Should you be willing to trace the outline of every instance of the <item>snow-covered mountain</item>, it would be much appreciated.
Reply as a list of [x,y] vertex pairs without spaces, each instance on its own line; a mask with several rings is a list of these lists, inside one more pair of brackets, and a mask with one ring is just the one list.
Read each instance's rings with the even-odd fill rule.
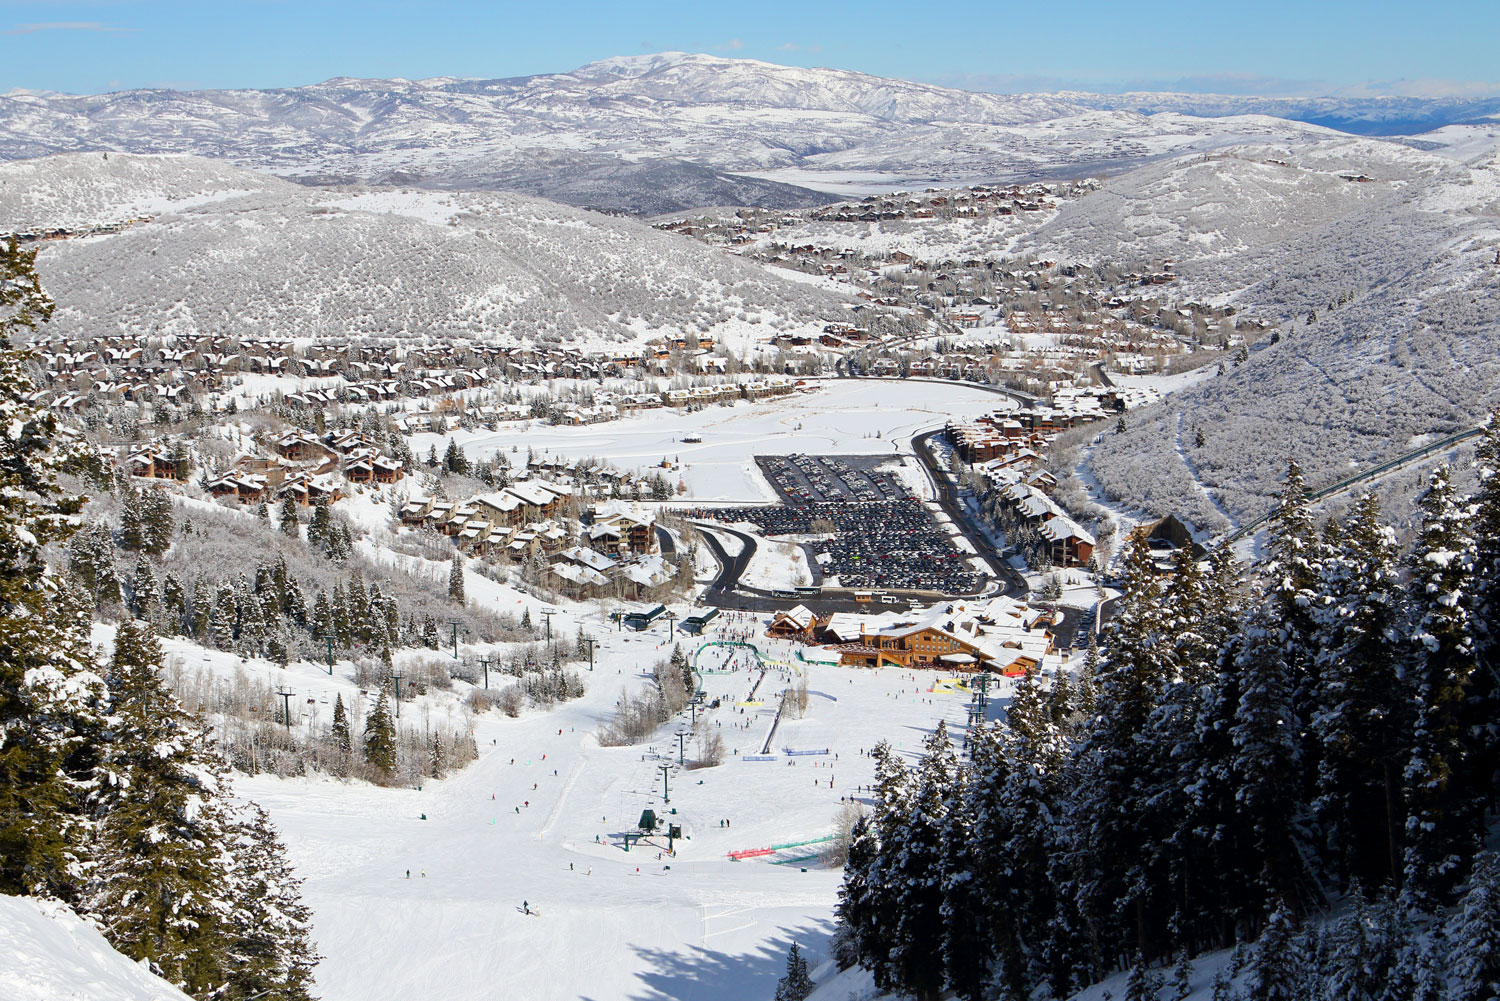
[[629,219],[614,219],[521,195],[354,188],[311,188],[199,158],[76,154],[0,166],[0,216],[34,229],[85,229],[152,215],[114,235],[43,243],[37,267],[59,307],[47,333],[119,331],[142,336],[206,331],[287,337],[396,335],[414,339],[453,337],[550,343],[621,342],[685,330],[746,335],[822,323],[845,315],[846,299],[782,279],[763,268]]
[[537,193],[588,207],[655,213],[711,204],[803,205],[826,199],[807,188],[837,191],[852,172],[885,187],[1114,168],[1177,152],[1214,149],[1252,141],[1309,142],[1331,135],[1317,126],[1260,116],[1213,118],[1170,112],[1144,115],[1127,103],[1107,108],[1066,96],[981,94],[836,70],[791,68],[750,60],[665,53],[603,60],[567,73],[499,80],[331,80],[312,86],[272,90],[195,91],[145,90],[86,96],[23,92],[0,96],[0,158],[19,159],[63,152],[111,150],[141,153],[192,153],[308,180],[377,181],[448,188],[485,186]]

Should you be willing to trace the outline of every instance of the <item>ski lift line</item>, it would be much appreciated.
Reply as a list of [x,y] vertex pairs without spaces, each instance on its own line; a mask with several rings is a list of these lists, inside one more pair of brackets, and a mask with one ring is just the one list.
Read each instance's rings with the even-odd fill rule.
[[[1484,433],[1486,427],[1481,426],[1466,430],[1400,455],[1362,472],[1346,478],[1322,489],[1307,493],[1308,501],[1318,501],[1342,492],[1350,487],[1376,478],[1396,468]],[[1275,517],[1275,509],[1243,526],[1223,539],[1224,544],[1232,544],[1252,534]]]

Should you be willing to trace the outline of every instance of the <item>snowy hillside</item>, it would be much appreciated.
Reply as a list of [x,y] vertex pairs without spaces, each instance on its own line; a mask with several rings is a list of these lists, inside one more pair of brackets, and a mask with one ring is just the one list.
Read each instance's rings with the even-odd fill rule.
[[766,330],[815,324],[844,315],[844,299],[778,278],[764,269],[629,220],[612,219],[513,194],[307,188],[202,160],[78,154],[0,168],[0,212],[42,228],[112,222],[152,207],[162,213],[113,236],[46,243],[37,261],[45,284],[60,306],[49,333],[72,331],[180,334],[202,331],[283,336],[403,334],[411,336],[624,341],[668,328],[709,332],[727,324],[764,324]]
[[1235,156],[1181,158],[1112,180],[1099,191],[1072,201],[1021,244],[1028,250],[1091,262],[1126,253],[1149,259],[1175,259],[1187,292],[1275,321],[1285,333],[1278,344],[1259,346],[1246,361],[1133,417],[1126,434],[1106,433],[1092,453],[1091,467],[1112,498],[1157,515],[1175,511],[1205,528],[1221,529],[1264,513],[1288,457],[1297,457],[1315,490],[1449,432],[1477,425],[1500,398],[1500,266],[1500,171],[1493,156],[1466,164],[1389,144],[1349,140],[1308,149],[1248,149]]
[[14,159],[87,150],[198,154],[319,182],[389,180],[404,184],[449,188],[485,186],[541,194],[575,204],[648,213],[739,202],[782,207],[812,204],[820,198],[806,188],[836,189],[850,173],[876,175],[885,188],[1059,171],[1086,172],[1189,150],[1213,149],[1251,141],[1300,141],[1333,135],[1317,126],[1254,115],[1213,119],[1170,112],[1147,115],[1128,107],[1101,108],[1053,95],[980,94],[830,69],[806,69],[702,55],[667,53],[605,60],[565,73],[503,80],[331,80],[307,87],[261,91],[130,91],[91,96],[21,93],[0,96],[0,157]]
[[188,1001],[188,996],[112,948],[100,933],[65,905],[41,899],[0,895],[0,996],[9,1001]]

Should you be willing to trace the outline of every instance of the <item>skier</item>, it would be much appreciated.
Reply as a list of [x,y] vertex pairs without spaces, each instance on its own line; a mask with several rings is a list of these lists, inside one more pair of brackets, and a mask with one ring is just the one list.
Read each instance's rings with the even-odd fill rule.
[[523,899],[523,912],[527,915],[531,914],[529,907],[529,903]]

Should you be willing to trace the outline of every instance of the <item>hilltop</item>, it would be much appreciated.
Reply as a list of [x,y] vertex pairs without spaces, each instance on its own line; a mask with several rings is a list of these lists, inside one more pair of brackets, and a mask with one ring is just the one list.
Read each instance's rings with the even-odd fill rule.
[[408,338],[470,337],[495,342],[625,342],[661,329],[709,331],[807,326],[843,314],[846,298],[792,284],[761,268],[643,226],[520,195],[355,188],[310,188],[199,158],[76,154],[0,166],[0,212],[35,231],[80,230],[138,220],[107,238],[64,239],[43,244],[38,268],[60,307],[48,333],[115,331],[142,336],[198,333],[268,334],[285,337],[398,335]]

